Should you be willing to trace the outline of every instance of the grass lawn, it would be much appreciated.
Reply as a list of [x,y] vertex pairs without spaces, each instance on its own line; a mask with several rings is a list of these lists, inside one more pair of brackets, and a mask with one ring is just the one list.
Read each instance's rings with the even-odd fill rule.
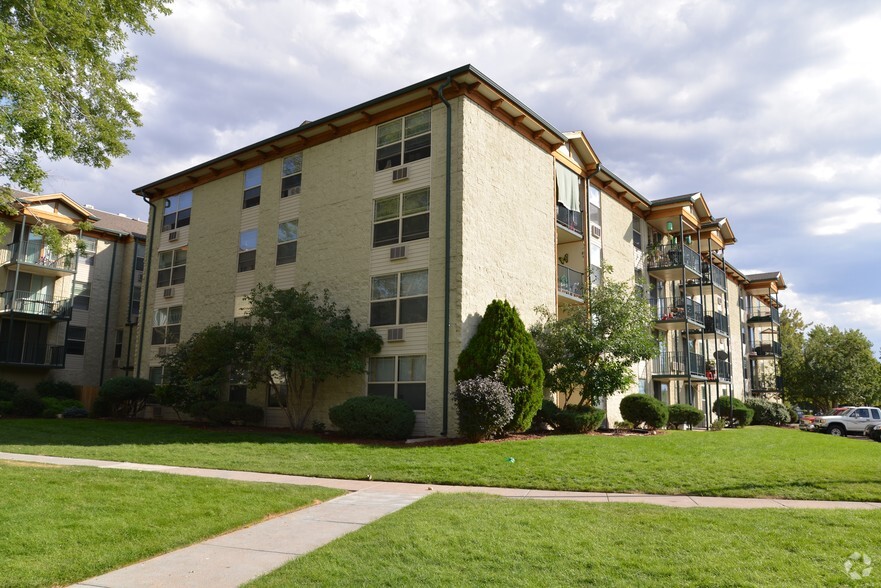
[[260,520],[268,515],[291,511],[319,500],[327,500],[341,492],[317,487],[302,487],[268,484],[253,484],[143,472],[61,467],[0,461],[0,494],[3,506],[0,510],[0,587],[18,587],[66,585]]
[[311,436],[299,437],[282,433],[214,431],[171,424],[82,420],[9,420],[0,424],[0,451],[332,477],[416,482],[553,489],[724,496],[881,501],[881,443],[844,439],[796,430],[761,427],[715,432],[670,432],[663,435],[617,437],[577,435],[518,441],[426,447],[364,445],[326,442]]
[[[855,551],[881,562],[881,543],[878,539],[881,511],[844,511],[688,509],[622,504],[588,504],[505,499],[491,496],[435,494],[298,559],[248,585],[253,588],[300,586],[583,586],[623,587],[646,586],[813,586],[880,585],[879,566],[865,580],[853,581],[844,573],[844,561]],[[862,561],[853,569],[863,571]]]

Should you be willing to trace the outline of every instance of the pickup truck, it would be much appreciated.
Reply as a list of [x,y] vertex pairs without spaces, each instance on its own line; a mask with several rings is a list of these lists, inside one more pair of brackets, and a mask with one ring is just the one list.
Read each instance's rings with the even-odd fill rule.
[[845,436],[850,434],[863,435],[868,426],[881,424],[881,410],[877,407],[855,407],[837,415],[822,416],[815,419],[814,426],[819,432],[826,432],[835,436]]

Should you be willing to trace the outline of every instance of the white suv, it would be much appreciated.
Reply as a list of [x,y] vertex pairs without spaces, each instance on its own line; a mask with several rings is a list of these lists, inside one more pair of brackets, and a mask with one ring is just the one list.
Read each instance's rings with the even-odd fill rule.
[[821,432],[827,432],[832,435],[837,436],[845,436],[849,434],[855,434],[862,435],[868,426],[881,424],[881,409],[874,407],[856,407],[850,409],[839,415],[818,417],[814,422],[816,429]]

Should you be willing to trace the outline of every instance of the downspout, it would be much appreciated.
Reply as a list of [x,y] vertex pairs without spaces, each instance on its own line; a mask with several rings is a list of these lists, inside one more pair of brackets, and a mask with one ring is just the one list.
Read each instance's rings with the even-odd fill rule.
[[[126,308],[126,315],[127,319],[125,325],[128,329],[128,340],[126,348],[126,354],[124,372],[125,376],[128,376],[131,369],[131,361],[133,328],[136,323],[132,320],[132,314],[131,310],[135,284],[135,280],[138,240],[136,237],[133,237],[134,250],[133,253],[133,261],[131,269],[129,293]],[[145,255],[146,253],[146,244],[145,246]]]
[[115,269],[115,261],[118,244],[118,240],[114,240],[113,249],[111,260],[111,267],[109,277],[107,295],[107,301],[105,313],[104,333],[101,358],[101,365],[99,377],[99,386],[104,384],[104,375],[106,360],[107,341],[108,335],[113,284],[113,280]]
[[438,96],[446,108],[445,175],[445,261],[444,296],[444,339],[443,372],[442,419],[442,427],[441,436],[448,436],[450,350],[450,335],[451,305],[450,292],[451,270],[451,164],[452,150],[451,146],[452,138],[452,109],[450,104],[443,95],[446,88],[452,84],[452,77],[448,76],[437,89]]
[[145,315],[147,306],[148,292],[143,287],[143,283],[149,283],[150,266],[152,257],[153,236],[155,232],[156,218],[157,213],[156,206],[152,201],[142,194],[139,194],[145,202],[149,205],[150,209],[148,220],[149,233],[147,243],[145,247],[145,259],[144,278],[142,282],[142,291],[141,310],[139,314],[139,324],[140,328],[139,339],[139,345],[137,359],[137,364],[135,370],[135,377],[140,377],[142,361],[144,341],[144,333],[146,329],[146,319]]
[[[16,265],[16,269],[12,293],[10,303],[9,326],[7,338],[7,357],[12,349],[12,335],[14,327],[15,315],[15,299],[19,281],[20,267],[22,259],[22,246],[26,244],[26,217],[24,211],[22,211],[22,222],[20,238],[15,256]],[[24,342],[23,338],[22,347],[20,351],[20,357],[23,352]]]

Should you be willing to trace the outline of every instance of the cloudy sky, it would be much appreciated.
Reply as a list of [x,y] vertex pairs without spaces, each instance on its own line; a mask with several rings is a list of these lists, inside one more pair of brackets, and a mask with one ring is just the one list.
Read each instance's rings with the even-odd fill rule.
[[128,155],[109,170],[92,170],[54,161],[44,191],[61,191],[97,207],[146,219],[146,208],[130,189],[248,144],[469,62],[561,130],[583,130],[605,164],[651,200],[700,190],[716,216],[728,216],[739,242],[725,256],[744,272],[781,270],[789,288],[780,298],[815,322],[860,329],[878,346],[881,342],[881,6],[877,1],[612,1],[352,1],[177,0],[173,15],[157,21],[155,36],[131,39],[130,47],[140,57],[136,90],[144,120]]

